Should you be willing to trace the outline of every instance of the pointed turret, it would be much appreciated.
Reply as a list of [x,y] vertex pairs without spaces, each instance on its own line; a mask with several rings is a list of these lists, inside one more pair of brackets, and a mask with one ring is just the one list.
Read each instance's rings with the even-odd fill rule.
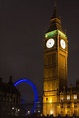
[[64,32],[62,28],[60,16],[59,18],[57,11],[57,6],[55,2],[55,4],[54,11],[52,16],[50,20],[50,26],[47,32],[54,31],[52,30],[57,30],[57,29],[63,32]]
[[12,86],[13,86],[12,76],[11,75],[8,83],[8,84]]
[[57,9],[57,5],[55,1],[54,11],[52,16],[51,19],[59,17],[58,16]]

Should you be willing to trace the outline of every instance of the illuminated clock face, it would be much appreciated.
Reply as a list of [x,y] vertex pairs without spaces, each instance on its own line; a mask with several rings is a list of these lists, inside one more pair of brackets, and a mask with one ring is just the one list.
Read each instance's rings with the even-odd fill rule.
[[51,39],[47,40],[46,44],[47,48],[52,48],[53,47],[55,43],[54,39],[50,38]]
[[64,50],[66,48],[66,44],[64,40],[62,39],[61,38],[60,43],[61,46]]

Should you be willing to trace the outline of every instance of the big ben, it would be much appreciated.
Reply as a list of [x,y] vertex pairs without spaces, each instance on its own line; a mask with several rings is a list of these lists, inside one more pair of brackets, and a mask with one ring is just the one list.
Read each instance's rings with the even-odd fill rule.
[[67,37],[64,31],[63,30],[61,23],[61,19],[58,16],[56,6],[55,6],[53,15],[52,16],[50,20],[50,25],[47,32],[45,33],[44,42],[44,77],[43,94],[43,114],[45,115],[49,114],[47,115],[53,114],[57,115],[57,107],[58,99],[58,95],[64,88],[66,91],[67,87],[67,66],[68,50],[68,42]]

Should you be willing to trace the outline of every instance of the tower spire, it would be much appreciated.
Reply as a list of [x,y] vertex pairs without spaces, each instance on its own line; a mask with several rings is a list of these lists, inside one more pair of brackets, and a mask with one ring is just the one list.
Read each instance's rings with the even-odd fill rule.
[[57,30],[57,29],[63,32],[64,32],[62,28],[61,21],[60,17],[59,16],[57,10],[58,12],[57,8],[57,4],[56,0],[55,0],[54,7],[54,11],[52,17],[50,19],[50,24],[49,28],[47,32],[54,31],[52,30]]
[[54,7],[54,11],[52,17],[53,18],[57,18],[58,17],[57,10],[57,1],[55,0]]
[[54,6],[57,7],[57,1],[55,0],[55,2]]

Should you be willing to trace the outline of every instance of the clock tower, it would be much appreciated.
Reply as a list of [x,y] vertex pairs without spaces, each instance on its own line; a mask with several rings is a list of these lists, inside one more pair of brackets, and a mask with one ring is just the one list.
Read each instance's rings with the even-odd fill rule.
[[44,77],[43,94],[43,114],[46,115],[50,115],[52,114],[57,115],[57,110],[59,99],[58,97],[60,92],[67,88],[67,65],[68,49],[68,42],[67,37],[63,30],[61,23],[61,19],[58,16],[56,6],[54,9],[54,12],[50,20],[50,25],[48,30],[45,34],[44,41]]

